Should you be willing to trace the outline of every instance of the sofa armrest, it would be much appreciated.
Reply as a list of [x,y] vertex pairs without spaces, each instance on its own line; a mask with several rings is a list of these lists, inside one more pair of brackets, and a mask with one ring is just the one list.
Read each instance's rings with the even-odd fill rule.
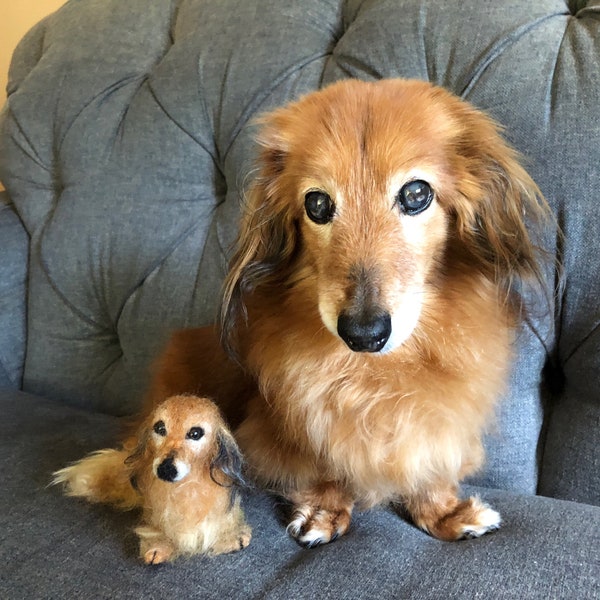
[[28,258],[28,236],[10,201],[6,192],[0,192],[0,388],[20,388],[24,362],[26,338],[26,281]]

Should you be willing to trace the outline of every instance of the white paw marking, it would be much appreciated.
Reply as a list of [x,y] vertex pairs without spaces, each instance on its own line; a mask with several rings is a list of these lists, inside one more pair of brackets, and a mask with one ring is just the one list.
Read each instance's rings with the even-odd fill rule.
[[309,547],[330,541],[330,537],[329,533],[323,530],[316,528],[311,528],[303,534],[297,537],[297,539],[301,544]]
[[[296,510],[293,519],[286,528],[288,533],[302,545],[309,548],[328,543],[334,540],[344,532],[344,527],[340,525],[335,531],[332,531],[327,522],[330,515],[329,511],[319,510],[313,513],[311,507],[304,507]],[[306,525],[312,521],[312,525],[307,529],[305,529]]]
[[462,533],[463,537],[472,538],[477,538],[489,532],[499,529],[502,522],[500,514],[486,504],[482,503],[480,499],[476,497],[472,499],[473,507],[478,510],[477,521],[476,523],[466,524],[462,527]]
[[288,525],[286,529],[289,535],[297,539],[301,535],[302,527],[307,523],[308,517],[305,510],[303,513],[302,509],[298,509],[294,514],[295,516],[291,522]]

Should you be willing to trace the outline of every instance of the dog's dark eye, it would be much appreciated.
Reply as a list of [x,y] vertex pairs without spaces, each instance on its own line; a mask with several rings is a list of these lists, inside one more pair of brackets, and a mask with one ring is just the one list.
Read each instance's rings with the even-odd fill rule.
[[325,224],[331,221],[335,212],[335,206],[330,196],[324,192],[320,191],[309,191],[305,197],[305,207],[308,217],[314,222],[318,224]]
[[160,420],[155,423],[153,427],[153,431],[158,435],[162,436],[166,436],[167,432],[164,422]]
[[205,432],[204,431],[202,427],[193,427],[187,432],[186,437],[188,439],[194,440],[198,440],[203,437]]
[[427,182],[420,180],[414,180],[404,185],[400,190],[397,197],[397,201],[399,202],[404,213],[408,215],[416,215],[427,209],[430,205],[433,199],[434,194],[430,186]]

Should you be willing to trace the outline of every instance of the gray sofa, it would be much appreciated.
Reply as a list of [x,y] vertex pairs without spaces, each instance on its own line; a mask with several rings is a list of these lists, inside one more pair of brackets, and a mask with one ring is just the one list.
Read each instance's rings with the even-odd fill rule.
[[[0,118],[0,177],[6,188],[0,206],[0,464],[4,475],[0,491],[0,597],[5,598],[465,598],[600,598],[600,134],[600,0],[549,0],[523,1],[431,0],[72,0],[29,32],[17,49],[11,66],[7,103]],[[286,533],[277,500],[257,490],[248,492],[243,502],[255,535],[247,550],[213,558],[198,557],[155,568],[143,566],[137,557],[133,515],[63,497],[59,488],[48,486],[53,471],[95,449],[115,444],[124,416],[136,411],[148,380],[148,367],[173,329],[212,323],[245,188],[252,176],[254,116],[342,77],[371,78],[398,77],[427,79],[446,87],[487,111],[504,125],[507,138],[523,153],[527,167],[546,195],[566,235],[547,230],[547,283],[552,290],[559,280],[551,259],[558,257],[564,265],[564,284],[550,306],[534,303],[532,317],[519,331],[510,389],[498,407],[497,424],[487,438],[488,459],[484,472],[467,484],[504,515],[501,531],[477,540],[446,544],[426,536],[385,507],[356,515],[350,533],[332,544],[312,550],[301,549]]]

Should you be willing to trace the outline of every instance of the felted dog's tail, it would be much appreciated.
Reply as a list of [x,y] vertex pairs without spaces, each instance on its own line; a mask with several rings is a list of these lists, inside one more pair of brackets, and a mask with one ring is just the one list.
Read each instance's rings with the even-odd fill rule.
[[55,472],[53,476],[52,484],[64,484],[66,495],[84,498],[90,502],[109,504],[122,510],[128,510],[141,506],[141,498],[130,480],[130,472],[125,462],[130,453],[126,450],[104,449],[93,453],[73,464]]

